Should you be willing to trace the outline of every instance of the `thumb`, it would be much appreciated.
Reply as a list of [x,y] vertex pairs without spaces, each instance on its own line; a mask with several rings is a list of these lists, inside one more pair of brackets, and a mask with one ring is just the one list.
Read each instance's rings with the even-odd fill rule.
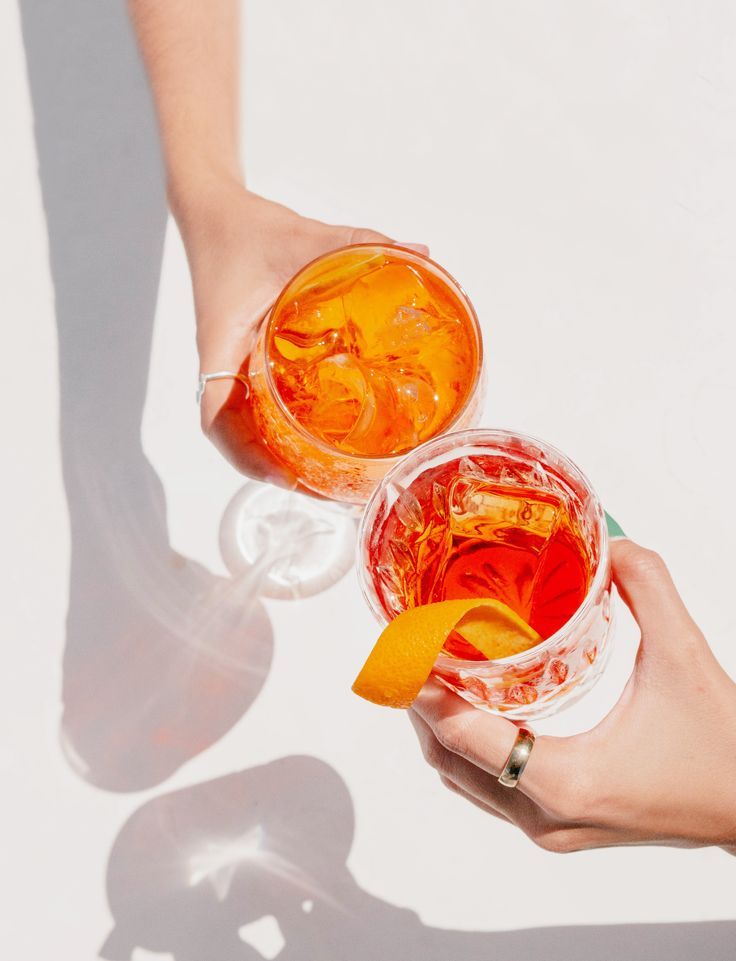
[[618,539],[611,543],[611,554],[613,579],[624,601],[631,611],[641,630],[642,638],[647,649],[658,648],[671,653],[681,651],[683,639],[694,634],[703,639],[689,614],[664,561],[656,552],[646,549],[627,539]]
[[345,236],[344,245],[371,243],[386,244],[393,244],[410,249],[424,256],[429,256],[429,247],[425,244],[410,242],[399,242],[380,233],[366,228],[356,228],[344,227],[339,229],[344,232]]
[[341,227],[339,229],[344,236],[344,245],[372,243],[383,244],[387,243],[392,244],[396,241],[381,233],[370,229],[363,228]]

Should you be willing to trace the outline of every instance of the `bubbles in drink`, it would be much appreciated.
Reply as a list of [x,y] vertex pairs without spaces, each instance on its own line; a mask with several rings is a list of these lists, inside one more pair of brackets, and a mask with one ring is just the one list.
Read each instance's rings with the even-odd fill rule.
[[334,253],[300,275],[275,308],[268,348],[270,370],[275,388],[288,410],[310,434],[341,450],[358,455],[389,456],[401,454],[443,430],[463,406],[474,384],[478,362],[478,345],[468,309],[455,291],[420,261],[409,263],[400,252],[372,252],[357,248]]

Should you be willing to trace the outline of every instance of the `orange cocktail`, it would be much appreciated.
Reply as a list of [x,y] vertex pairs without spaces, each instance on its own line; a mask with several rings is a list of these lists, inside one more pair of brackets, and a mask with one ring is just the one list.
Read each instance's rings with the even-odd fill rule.
[[490,660],[457,630],[448,634],[433,673],[475,705],[514,717],[536,718],[559,708],[593,684],[605,663],[611,626],[609,553],[605,517],[598,498],[582,472],[560,452],[544,442],[508,431],[473,430],[439,437],[409,454],[381,482],[368,506],[362,522],[360,573],[366,598],[378,618],[386,623],[407,610],[444,601],[477,598],[501,602],[534,631],[537,643],[518,654]]
[[355,245],[324,255],[297,274],[282,292],[261,331],[251,361],[249,374],[257,423],[266,443],[307,488],[334,499],[357,503],[364,502],[382,476],[402,454],[452,427],[468,425],[477,405],[482,357],[480,332],[473,308],[462,290],[442,268],[412,251],[395,246]]
[[[591,579],[591,560],[577,521],[559,491],[538,489],[529,484],[498,479],[515,464],[512,458],[480,452],[470,457],[459,457],[424,471],[395,502],[384,519],[381,538],[372,544],[369,563],[382,587],[382,596],[392,615],[408,608],[441,601],[478,597],[495,599],[507,605],[543,638],[551,636],[570,619],[585,598]],[[459,657],[482,661],[483,655],[455,633],[448,638],[445,651]]]

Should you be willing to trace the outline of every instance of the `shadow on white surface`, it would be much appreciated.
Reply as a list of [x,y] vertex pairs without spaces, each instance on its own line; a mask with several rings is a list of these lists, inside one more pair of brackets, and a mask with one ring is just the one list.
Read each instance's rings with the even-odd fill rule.
[[97,786],[116,791],[138,790],[161,782],[186,761],[219,739],[243,715],[259,692],[271,662],[272,638],[269,620],[248,578],[222,579],[170,549],[164,493],[158,477],[143,454],[140,433],[166,219],[165,200],[156,131],[144,75],[131,36],[124,3],[111,0],[71,0],[63,4],[24,0],[20,4],[56,305],[60,375],[60,428],[64,475],[71,529],[71,577],[63,676],[62,747],[76,772]]
[[[429,927],[413,912],[385,902],[360,888],[347,867],[354,831],[353,805],[345,783],[331,767],[313,757],[292,756],[158,797],[142,805],[126,822],[113,845],[107,872],[108,897],[115,924],[100,953],[108,961],[129,961],[136,947],[172,956],[177,961],[241,961],[278,957],[280,961],[466,961],[704,961],[723,961],[732,956],[736,935],[736,922],[551,927],[503,932],[462,932]],[[436,852],[428,841],[427,858],[459,856],[444,848]]]
[[[121,0],[20,0],[58,321],[63,465],[72,541],[68,634],[63,666],[62,745],[69,762],[89,782],[112,791],[138,790],[159,784],[186,761],[219,739],[246,711],[258,693],[271,663],[272,635],[267,617],[248,580],[219,578],[170,549],[163,488],[141,449],[140,432],[166,215],[156,136],[149,98]],[[178,961],[226,961],[277,956],[288,961],[367,961],[371,959],[555,961],[722,961],[733,954],[736,923],[551,928],[499,933],[449,931],[428,927],[416,915],[361,890],[346,866],[353,835],[353,806],[345,785],[334,770],[312,757],[291,757],[158,797],[140,807],[121,830],[109,859],[108,890],[115,925],[102,950],[107,959],[129,959],[136,947],[171,954]]]

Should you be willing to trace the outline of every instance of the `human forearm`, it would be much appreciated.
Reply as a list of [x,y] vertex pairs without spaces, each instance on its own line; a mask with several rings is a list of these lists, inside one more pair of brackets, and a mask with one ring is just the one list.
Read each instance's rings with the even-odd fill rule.
[[238,100],[239,82],[239,0],[129,0],[131,16],[150,81],[157,112],[167,176],[170,204],[181,226],[200,203],[206,204],[208,195],[224,180],[237,183],[242,180],[239,146]]
[[[239,0],[128,0],[132,20],[153,93],[167,174],[169,202],[181,232],[190,265],[197,323],[197,341],[201,372],[245,369],[255,331],[286,281],[305,264],[328,251],[350,243],[387,241],[381,233],[345,226],[333,226],[299,216],[296,212],[246,190],[239,154]],[[293,485],[294,481],[263,445],[250,406],[249,397],[238,380],[215,380],[208,384],[200,406],[204,431],[235,466],[252,477]]]

